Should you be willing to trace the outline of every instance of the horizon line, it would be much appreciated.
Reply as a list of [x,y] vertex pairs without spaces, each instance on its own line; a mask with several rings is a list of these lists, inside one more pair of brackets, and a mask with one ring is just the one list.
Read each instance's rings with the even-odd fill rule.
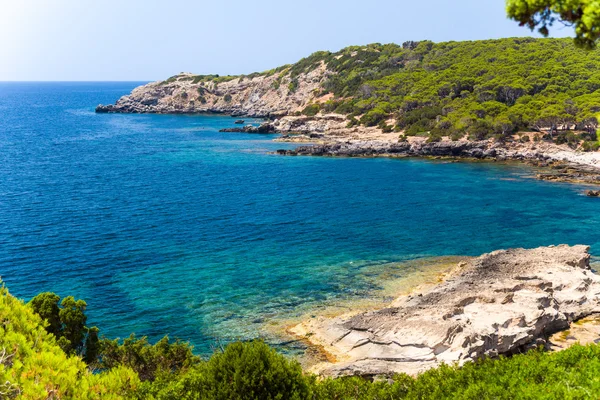
[[159,80],[145,80],[140,80],[0,80],[0,83],[128,83],[133,82],[137,83],[142,82],[154,82]]

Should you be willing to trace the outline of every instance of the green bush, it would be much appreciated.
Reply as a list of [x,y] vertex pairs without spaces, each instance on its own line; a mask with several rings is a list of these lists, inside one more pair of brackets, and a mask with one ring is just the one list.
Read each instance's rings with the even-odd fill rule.
[[[60,314],[63,309],[78,311],[77,302],[71,296],[61,309],[56,295],[45,293],[36,297],[28,306],[11,296],[5,288],[0,287],[0,399],[138,399],[142,400],[241,399],[288,399],[301,400],[340,399],[398,400],[491,399],[584,399],[600,397],[600,346],[595,344],[584,346],[576,345],[561,352],[545,352],[541,349],[507,358],[485,359],[459,367],[445,365],[426,371],[415,378],[405,375],[395,375],[390,382],[383,380],[373,381],[357,377],[319,379],[303,372],[298,362],[288,359],[261,341],[230,344],[206,361],[192,355],[190,346],[179,341],[171,342],[166,338],[151,346],[145,338],[137,339],[133,336],[123,342],[100,340],[101,360],[97,372],[92,374],[79,356],[69,355],[61,349],[52,330],[60,335],[64,329]],[[33,307],[46,316],[45,321],[33,311]],[[94,343],[93,334],[88,331],[88,338]]]
[[145,385],[144,395],[160,399],[262,399],[266,400],[285,399],[309,399],[311,393],[310,389],[313,379],[303,375],[300,365],[295,361],[290,361],[261,341],[255,341],[247,343],[234,343],[229,345],[221,352],[217,352],[207,361],[199,364],[176,380],[159,380],[152,386]]
[[165,337],[152,346],[145,337],[137,339],[133,333],[129,338],[124,339],[121,344],[118,339],[114,340],[103,339],[99,345],[101,358],[98,367],[103,370],[108,370],[121,366],[125,366],[134,370],[143,381],[154,380],[159,374],[178,373],[186,370],[201,360],[193,354],[193,347],[187,343],[179,340],[170,343],[169,337]]
[[597,151],[600,147],[600,142],[584,141],[582,145],[582,150],[588,152]]
[[[33,311],[31,305],[27,306],[9,294],[5,287],[0,285],[0,355],[0,398],[24,400],[35,399],[109,399],[120,399],[131,398],[140,387],[140,381],[136,374],[128,368],[120,366],[106,373],[92,374],[80,357],[66,354],[58,344],[55,335],[46,330],[60,328],[56,322],[45,321]],[[46,299],[42,302],[49,306],[50,317],[55,318],[54,298],[45,295]]]
[[293,79],[292,79],[288,86],[288,89],[290,93],[295,93],[299,85],[299,83],[297,79],[295,78]]
[[383,133],[389,133],[393,131],[394,129],[394,127],[390,125],[389,125],[384,121],[382,121],[378,123],[378,128],[380,128],[381,129]]
[[319,113],[319,112],[321,108],[320,104],[316,103],[315,104],[311,104],[307,106],[303,109],[302,114],[306,115],[307,116],[314,116]]
[[347,128],[351,128],[360,124],[360,123],[355,117],[351,117],[348,122],[346,126]]
[[388,113],[381,109],[374,109],[364,114],[360,119],[360,123],[366,126],[376,126],[381,122],[388,118]]

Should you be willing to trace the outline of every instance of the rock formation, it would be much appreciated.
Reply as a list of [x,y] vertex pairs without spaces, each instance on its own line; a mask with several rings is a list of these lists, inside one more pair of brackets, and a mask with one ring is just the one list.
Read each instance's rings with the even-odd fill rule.
[[290,115],[300,111],[316,98],[322,83],[330,73],[322,62],[318,68],[292,76],[288,69],[280,72],[264,73],[246,77],[242,76],[227,78],[207,79],[201,76],[185,73],[179,74],[164,81],[154,82],[134,89],[131,94],[122,97],[113,105],[99,105],[95,111],[99,113],[163,113],[167,114],[190,113],[223,113],[235,116],[265,117]]
[[461,263],[447,280],[428,291],[399,298],[386,308],[346,317],[327,318],[319,317],[311,319],[295,327],[292,331],[314,344],[320,346],[339,362],[317,366],[317,370],[326,375],[377,375],[401,372],[412,374],[446,363],[462,363],[483,357],[514,353],[544,343],[551,334],[568,328],[572,322],[600,311],[600,278],[590,270],[588,247],[560,245],[529,250],[521,249],[495,251],[466,263]]
[[346,156],[429,156],[462,157],[481,159],[485,158],[504,159],[538,159],[546,157],[540,152],[513,152],[508,148],[496,142],[490,140],[478,141],[461,140],[457,141],[444,141],[428,143],[424,141],[400,142],[355,140],[351,141],[340,141],[319,145],[301,146],[292,150],[280,150],[277,154],[288,155]]
[[600,191],[596,190],[588,190],[586,193],[587,196],[590,197],[600,197]]
[[251,133],[257,133],[262,134],[271,133],[275,133],[276,131],[275,127],[269,123],[263,123],[258,126],[247,125],[242,128],[237,127],[233,128],[227,128],[219,130],[219,132],[228,132]]

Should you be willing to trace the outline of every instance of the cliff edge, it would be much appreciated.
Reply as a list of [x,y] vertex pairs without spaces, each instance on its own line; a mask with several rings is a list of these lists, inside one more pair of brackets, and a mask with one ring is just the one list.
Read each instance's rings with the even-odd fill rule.
[[194,113],[219,113],[257,117],[271,117],[288,115],[301,111],[310,103],[316,100],[322,84],[329,74],[323,62],[305,71],[295,74],[288,68],[248,76],[226,77],[194,75],[189,73],[182,73],[166,80],[150,83],[134,89],[131,94],[123,96],[113,105],[99,105],[95,111],[99,113],[159,113],[163,114]]

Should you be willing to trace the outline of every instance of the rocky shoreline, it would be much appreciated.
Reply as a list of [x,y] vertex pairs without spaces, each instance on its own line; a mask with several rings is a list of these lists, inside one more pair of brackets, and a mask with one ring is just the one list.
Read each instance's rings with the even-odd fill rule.
[[[572,323],[600,312],[600,277],[590,269],[589,247],[560,245],[527,250],[517,249],[496,251],[467,262],[459,263],[444,281],[427,290],[400,297],[383,309],[333,317],[313,317],[292,328],[292,333],[327,353],[330,361],[314,366],[313,371],[328,376],[359,375],[365,376],[388,375],[400,372],[414,375],[444,363],[463,363],[485,357],[514,354],[538,346],[552,347],[551,337],[554,333],[569,329]],[[600,336],[600,326],[595,333]]]
[[[287,156],[361,157],[420,157],[462,160],[518,161],[542,168],[536,175],[537,179],[549,181],[589,184],[596,185],[600,184],[600,168],[595,164],[579,162],[576,152],[549,143],[535,144],[509,143],[501,143],[490,140],[477,141],[463,140],[456,141],[446,140],[428,143],[421,138],[411,138],[411,141],[401,141],[395,142],[371,140],[340,140],[317,144],[300,146],[291,150],[283,149],[275,151],[277,154]],[[311,140],[311,137],[304,136],[303,140]],[[292,142],[299,139],[290,138]]]
[[[326,102],[329,98],[318,94],[318,89],[331,73],[323,63],[318,68],[292,76],[289,69],[274,73],[266,73],[245,77],[227,77],[216,79],[208,79],[197,75],[182,73],[163,81],[150,83],[134,89],[131,94],[121,97],[114,105],[99,105],[95,111],[99,113],[154,113],[177,114],[212,113],[226,114],[237,117],[262,117],[271,119],[257,127],[248,126],[225,128],[222,132],[261,133],[280,133],[284,135],[276,141],[300,143],[309,141],[315,145],[302,145],[292,150],[279,150],[276,154],[289,155],[352,157],[436,157],[472,160],[487,160],[500,161],[515,160],[549,168],[539,173],[537,178],[542,180],[600,185],[600,152],[583,153],[574,151],[567,146],[542,141],[522,143],[518,137],[504,142],[498,142],[492,139],[477,141],[463,139],[455,141],[445,138],[440,141],[428,143],[424,137],[406,137],[398,132],[384,132],[379,127],[349,126],[347,115],[332,113],[318,113],[314,115],[301,115],[307,104]],[[537,133],[527,133],[533,138]]]
[[143,113],[176,114],[213,113],[225,114],[240,117],[270,117],[275,118],[299,112],[312,102],[318,100],[317,91],[331,73],[323,63],[311,70],[292,75],[290,68],[245,76],[233,76],[225,77],[196,75],[189,73],[181,73],[163,81],[153,82],[136,88],[128,95],[122,96],[115,104],[103,105],[96,106],[96,113]]

